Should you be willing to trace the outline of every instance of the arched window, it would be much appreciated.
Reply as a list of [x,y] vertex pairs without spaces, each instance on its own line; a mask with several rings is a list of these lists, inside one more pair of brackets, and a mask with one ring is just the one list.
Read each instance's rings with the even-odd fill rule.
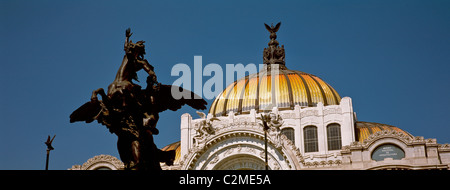
[[293,128],[285,128],[281,130],[282,135],[283,134],[290,140],[294,143],[295,143],[294,130]]
[[303,129],[304,135],[304,144],[305,152],[317,152],[318,150],[318,142],[317,131],[317,127],[313,126],[307,126]]
[[334,123],[327,126],[327,136],[328,150],[339,150],[342,148],[341,137],[341,132],[340,125],[335,123]]

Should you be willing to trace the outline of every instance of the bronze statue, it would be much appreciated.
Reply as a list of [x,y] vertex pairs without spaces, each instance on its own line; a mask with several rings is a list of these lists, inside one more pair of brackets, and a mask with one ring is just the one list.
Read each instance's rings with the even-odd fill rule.
[[49,155],[51,150],[55,150],[54,149],[52,145],[52,143],[56,135],[53,136],[53,139],[52,137],[50,141],[50,135],[49,135],[46,142],[45,143],[47,146],[47,152],[46,161],[46,165],[45,170],[48,170],[49,160]]
[[264,47],[263,56],[263,63],[270,67],[271,64],[279,64],[280,68],[281,69],[285,68],[285,54],[284,45],[278,47],[279,43],[276,39],[277,37],[276,32],[279,30],[281,23],[280,21],[276,26],[273,26],[273,24],[270,26],[266,24],[265,25],[266,29],[270,32],[270,42],[268,43],[269,47],[265,48]]
[[[191,93],[191,99],[174,99],[171,93],[172,85],[163,85],[157,82],[157,78],[154,71],[154,67],[144,58],[145,52],[144,40],[134,43],[129,39],[132,34],[128,28],[126,31],[126,39],[124,47],[125,54],[121,65],[114,81],[108,87],[107,95],[101,87],[93,92],[90,101],[86,103],[76,110],[70,116],[70,122],[84,121],[90,123],[95,120],[104,125],[108,128],[110,132],[116,134],[118,137],[117,145],[121,160],[124,164],[126,169],[149,170],[161,170],[159,162],[165,162],[169,165],[172,165],[175,155],[175,151],[162,151],[157,148],[153,140],[153,135],[157,135],[160,132],[156,129],[156,125],[159,118],[159,113],[168,109],[175,111],[179,109],[186,104],[195,109],[206,109],[206,101],[194,93],[179,87],[179,92],[187,92]],[[136,72],[143,69],[148,73],[146,89],[141,89],[141,86],[134,83],[132,79],[137,80],[137,76]],[[100,101],[97,96],[99,93],[101,97]]]

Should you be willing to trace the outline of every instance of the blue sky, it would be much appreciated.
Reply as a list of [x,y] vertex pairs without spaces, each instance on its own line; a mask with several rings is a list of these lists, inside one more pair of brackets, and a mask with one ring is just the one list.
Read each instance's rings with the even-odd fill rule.
[[[100,87],[105,88],[113,81],[123,56],[124,30],[131,26],[134,41],[146,40],[146,58],[154,66],[160,82],[170,84],[178,78],[170,76],[171,67],[178,63],[185,63],[193,67],[194,55],[203,55],[203,64],[216,63],[225,68],[225,64],[262,64],[262,51],[269,41],[269,35],[263,24],[282,22],[277,39],[286,48],[286,65],[289,69],[298,70],[317,75],[335,88],[342,97],[351,96],[358,120],[390,124],[401,128],[417,136],[437,139],[438,143],[450,143],[450,10],[450,1],[425,0],[421,1],[408,0],[346,1],[160,1],[156,2],[124,1],[41,1],[1,0],[0,5],[0,51],[1,55],[0,70],[0,169],[45,169],[45,142],[47,135],[57,135],[53,143],[55,150],[51,152],[49,169],[65,170],[75,164],[81,164],[97,154],[108,154],[119,157],[116,147],[117,137],[100,124],[69,123],[69,114],[88,100],[92,91]],[[195,110],[185,107],[176,112],[164,111],[158,124],[160,135],[154,137],[158,148],[179,140],[180,115],[187,112],[196,117]],[[145,81],[145,74],[142,70],[139,74],[141,81]]]

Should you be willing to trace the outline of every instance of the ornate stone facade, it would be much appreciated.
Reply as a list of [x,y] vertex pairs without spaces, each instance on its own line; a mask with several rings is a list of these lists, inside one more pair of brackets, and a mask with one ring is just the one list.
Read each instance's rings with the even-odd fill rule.
[[71,169],[70,167],[69,170],[121,170],[124,168],[124,164],[118,159],[116,157],[108,155],[104,155],[102,154],[89,159],[84,164],[80,165],[73,165]]
[[[407,136],[400,132],[384,130],[368,136],[370,137],[362,142],[364,143],[354,142],[349,145],[343,147],[341,152],[343,157],[343,169],[415,169],[413,170],[422,169],[449,169],[450,164],[449,160],[450,156],[450,148],[449,144],[437,144],[436,139],[425,139],[421,136],[411,137]],[[394,145],[400,148],[405,154],[404,158],[397,160],[391,158],[387,158],[381,161],[377,161],[373,160],[373,153],[376,148],[386,144],[390,145]]]
[[[282,117],[281,127],[270,129],[267,134],[268,140],[268,165],[271,170],[300,170],[305,169],[309,170],[324,169],[350,170],[405,169],[449,169],[450,163],[450,144],[437,144],[436,139],[425,139],[419,136],[413,136],[406,132],[397,128],[392,129],[382,126],[380,131],[374,133],[363,139],[360,135],[356,134],[356,120],[350,97],[344,97],[339,105],[324,106],[319,103],[317,107],[309,107],[303,108],[297,105],[294,110],[279,110],[275,107],[271,112]],[[232,113],[225,116],[215,118],[210,114],[206,117],[194,119],[188,114],[182,114],[181,119],[181,141],[177,147],[177,158],[173,166],[160,165],[164,170],[261,170],[265,168],[264,130],[255,110],[251,110],[250,114],[244,115],[236,115]],[[82,165],[74,165],[70,170],[123,169],[123,163],[115,157],[107,155],[100,155],[92,158]],[[405,155],[400,158],[386,156],[383,160],[375,161],[373,157],[376,149],[386,145],[397,147]],[[329,150],[329,143],[327,127],[332,124],[340,126],[340,140],[343,148],[335,150]],[[317,151],[309,152],[305,149],[305,136],[304,129],[309,126],[317,127]],[[283,133],[284,129],[293,129],[293,135],[289,138]]]
[[[364,139],[358,139],[355,128],[356,120],[352,107],[351,99],[345,96],[339,105],[324,106],[319,103],[317,107],[302,108],[298,106],[293,110],[287,110],[279,111],[276,107],[271,112],[281,117],[283,122],[279,128],[268,131],[268,165],[271,170],[334,169],[342,170],[355,169],[359,170],[396,169],[449,169],[450,163],[450,144],[438,144],[435,139],[425,139],[419,136],[413,136],[406,132],[393,130],[382,130],[372,134]],[[264,130],[254,109],[247,115],[236,115],[232,113],[227,116],[218,117],[214,119],[210,113],[206,118],[193,119],[191,115],[185,113],[181,117],[181,141],[178,147],[177,158],[173,166],[160,165],[164,170],[261,170],[265,168],[264,140]],[[74,165],[70,170],[123,169],[123,163],[115,157],[107,155],[100,155],[92,158],[82,165]],[[397,147],[405,153],[402,159],[388,157],[383,160],[376,161],[372,158],[376,149],[384,145],[389,145]],[[328,150],[327,127],[331,124],[338,124],[340,128],[340,138],[343,148],[336,150]],[[317,151],[311,152],[305,151],[305,136],[304,129],[309,126],[317,127]],[[290,139],[283,133],[283,129],[293,129],[294,134]]]
[[[304,107],[296,106],[294,110],[279,110],[275,108],[271,111],[282,118],[283,122],[278,130],[268,130],[268,164],[270,169],[277,170],[326,169],[448,169],[450,162],[450,149],[448,144],[441,145],[436,143],[436,139],[429,139],[425,140],[421,137],[415,137],[395,127],[398,131],[387,128],[371,135],[365,139],[360,139],[356,133],[356,116],[353,111],[351,99],[345,96],[338,105],[323,106],[320,102],[316,107]],[[181,116],[181,158],[179,164],[181,170],[248,169],[264,169],[264,131],[254,109],[247,115],[236,115],[232,112],[226,116],[218,117],[216,121],[210,123],[211,132],[207,134],[198,134],[198,124],[205,121],[201,119],[193,119],[191,115],[185,114]],[[405,153],[405,157],[400,159],[386,158],[380,162],[371,159],[375,149],[383,145],[390,145],[398,147]],[[305,136],[304,129],[309,126],[317,127],[317,151],[309,152],[305,150]],[[340,130],[340,140],[343,148],[335,150],[329,150],[328,127],[332,124],[338,125]],[[293,129],[294,135],[289,140],[281,131],[288,128]],[[207,118],[213,118],[210,113]]]

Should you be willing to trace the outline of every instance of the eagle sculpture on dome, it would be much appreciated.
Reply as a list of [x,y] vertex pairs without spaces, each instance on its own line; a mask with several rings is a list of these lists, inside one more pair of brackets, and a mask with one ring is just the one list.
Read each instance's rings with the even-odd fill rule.
[[[107,95],[102,87],[92,92],[91,100],[81,106],[70,115],[70,122],[84,121],[90,123],[95,120],[108,128],[110,132],[116,134],[118,137],[117,145],[121,160],[124,164],[126,169],[151,170],[161,170],[159,162],[173,163],[175,155],[175,151],[162,151],[155,146],[152,135],[156,135],[160,132],[155,128],[161,111],[169,110],[176,111],[184,105],[188,105],[193,108],[202,110],[206,109],[207,102],[196,94],[180,87],[158,83],[156,75],[153,68],[144,57],[145,51],[144,41],[138,41],[136,44],[129,40],[132,34],[128,28],[126,31],[126,41],[124,46],[125,54],[121,65],[114,81],[108,87]],[[137,80],[136,72],[143,69],[148,73],[147,82],[147,86],[144,90],[137,84],[133,83],[133,80]],[[176,92],[189,93],[191,98],[189,99],[185,98],[177,99],[173,97],[172,91]],[[98,99],[97,94],[100,94],[102,99]]]
[[270,33],[270,38],[276,39],[276,32],[279,30],[281,23],[282,22],[277,23],[275,27],[274,28],[273,23],[270,25],[272,26],[270,26],[265,23],[264,23],[266,28]]
[[266,28],[270,33],[270,42],[268,43],[269,47],[265,48],[264,47],[263,56],[263,63],[267,65],[276,64],[283,65],[279,68],[284,68],[285,62],[285,53],[284,46],[283,44],[280,48],[278,41],[276,40],[277,36],[276,33],[279,29],[281,24],[281,22],[280,22],[275,25],[274,27],[272,23],[271,26],[270,26],[265,23],[264,24]]

